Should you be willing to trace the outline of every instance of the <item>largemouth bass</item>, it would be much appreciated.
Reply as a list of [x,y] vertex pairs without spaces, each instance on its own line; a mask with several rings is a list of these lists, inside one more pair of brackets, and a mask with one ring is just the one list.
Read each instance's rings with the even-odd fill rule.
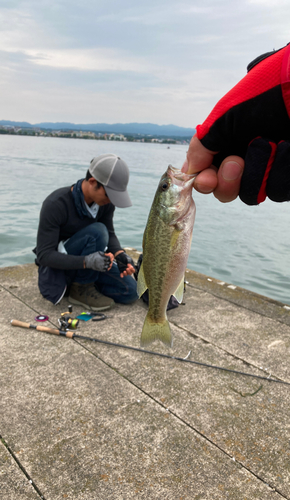
[[171,295],[175,296],[178,302],[182,302],[184,287],[184,275],[191,244],[192,231],[195,218],[195,204],[192,198],[192,185],[196,175],[188,175],[169,165],[159,183],[149,215],[143,238],[143,260],[138,274],[137,291],[140,298],[148,288],[149,292],[149,308],[144,323],[141,336],[141,345],[145,346],[157,339],[161,340],[165,345],[172,346],[172,336],[166,314],[167,305]]

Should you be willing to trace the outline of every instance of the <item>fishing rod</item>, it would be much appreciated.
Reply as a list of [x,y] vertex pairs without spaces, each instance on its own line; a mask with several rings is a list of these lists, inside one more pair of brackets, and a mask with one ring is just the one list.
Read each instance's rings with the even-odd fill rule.
[[178,361],[185,362],[200,366],[219,370],[250,377],[286,385],[290,385],[290,383],[282,380],[262,376],[239,371],[231,369],[192,360],[188,359],[188,357],[183,358],[140,348],[112,342],[95,338],[79,335],[72,331],[51,328],[40,325],[36,325],[16,320],[11,320],[11,325],[30,329],[34,329],[42,332],[66,337],[72,339],[77,339],[86,340],[111,346],[122,348],[170,359]]

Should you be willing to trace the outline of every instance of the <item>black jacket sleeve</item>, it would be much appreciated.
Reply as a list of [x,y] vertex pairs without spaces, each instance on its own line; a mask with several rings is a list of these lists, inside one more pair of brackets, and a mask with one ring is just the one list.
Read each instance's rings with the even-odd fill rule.
[[49,196],[44,202],[40,214],[39,225],[37,237],[37,264],[63,270],[76,269],[82,269],[84,257],[64,254],[61,253],[57,250],[59,242],[62,239],[60,235],[61,229],[66,224],[69,217],[68,208],[61,198],[55,200]]

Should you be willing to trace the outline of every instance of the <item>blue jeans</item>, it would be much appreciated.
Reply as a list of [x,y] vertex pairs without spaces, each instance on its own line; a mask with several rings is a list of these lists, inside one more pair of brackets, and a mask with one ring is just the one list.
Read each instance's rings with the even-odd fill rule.
[[[104,295],[110,297],[116,302],[126,304],[133,302],[138,299],[137,290],[137,284],[134,278],[131,276],[120,277],[120,272],[116,263],[114,262],[111,270],[104,273],[90,269],[85,269],[66,271],[65,272],[68,283],[76,282],[82,284],[90,283],[94,282],[98,290]],[[87,255],[99,251],[105,251],[109,241],[109,236],[108,231],[105,225],[99,222],[95,222],[74,234],[64,245],[68,254],[73,255]]]

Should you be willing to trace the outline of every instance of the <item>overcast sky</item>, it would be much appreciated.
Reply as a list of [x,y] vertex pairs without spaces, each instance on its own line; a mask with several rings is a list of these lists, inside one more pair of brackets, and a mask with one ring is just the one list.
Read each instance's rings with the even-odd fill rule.
[[68,121],[76,123],[148,122],[193,127],[204,120],[218,99],[245,74],[247,64],[261,53],[281,47],[290,41],[290,0],[148,0],[144,1],[112,0],[0,0],[0,92],[1,106],[0,119],[27,121],[33,123],[48,121]]

